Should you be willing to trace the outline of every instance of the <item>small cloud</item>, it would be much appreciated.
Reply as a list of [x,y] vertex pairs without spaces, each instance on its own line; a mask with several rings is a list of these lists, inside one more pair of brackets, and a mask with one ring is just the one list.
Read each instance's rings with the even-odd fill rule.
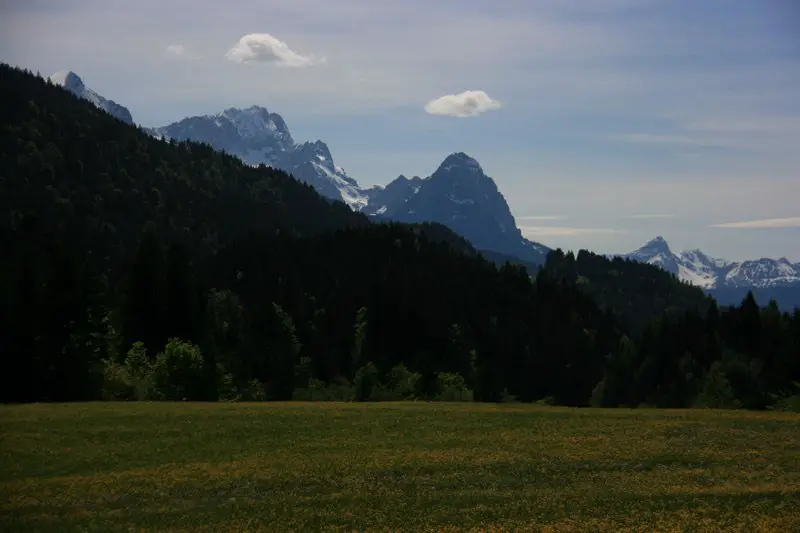
[[800,217],[789,217],[785,218],[765,219],[715,224],[710,226],[716,228],[737,229],[763,229],[786,228],[791,228],[800,227]]
[[614,229],[610,228],[590,228],[568,227],[540,226],[521,226],[520,230],[526,237],[537,238],[552,236],[563,237],[571,237],[594,234],[613,234],[624,233],[625,230]]
[[175,45],[170,45],[166,47],[166,54],[174,57],[178,57],[182,56],[186,54],[186,49],[184,45],[174,44]]
[[437,115],[459,117],[471,117],[476,116],[484,112],[501,108],[502,104],[498,101],[492,99],[483,91],[475,90],[471,90],[457,94],[446,95],[430,101],[426,105],[424,109],[428,114]]
[[662,219],[673,218],[677,217],[677,214],[634,214],[630,215],[625,215],[620,218],[627,219]]
[[266,33],[253,33],[242,36],[239,40],[226,54],[226,58],[232,61],[240,63],[254,62],[269,63],[287,67],[305,67],[325,62],[325,58],[317,58],[312,55],[302,55],[290,49],[286,43]]
[[166,47],[165,52],[168,57],[175,58],[201,59],[201,56],[194,55],[190,54],[188,49],[184,45],[178,44],[174,44]]

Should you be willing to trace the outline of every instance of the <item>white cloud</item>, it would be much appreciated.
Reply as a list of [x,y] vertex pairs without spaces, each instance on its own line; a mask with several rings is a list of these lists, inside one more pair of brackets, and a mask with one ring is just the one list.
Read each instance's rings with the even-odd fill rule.
[[170,45],[166,47],[166,51],[167,55],[175,57],[185,56],[186,52],[186,46],[179,44],[173,44],[175,45]]
[[203,58],[201,56],[190,53],[187,47],[181,44],[174,44],[166,47],[165,49],[165,53],[168,57],[176,59],[188,59],[195,60]]
[[734,222],[715,224],[710,226],[716,228],[737,229],[763,229],[786,228],[791,228],[800,227],[800,217],[789,217],[785,218],[765,219],[755,220]]
[[486,111],[502,108],[501,102],[491,99],[484,91],[476,90],[471,90],[456,94],[452,94],[443,96],[426,103],[425,110],[428,114],[437,115],[450,116],[463,118],[476,116]]
[[550,236],[553,237],[573,237],[594,234],[612,234],[625,233],[625,230],[609,228],[591,228],[569,227],[541,226],[520,226],[520,230],[524,236],[532,238],[538,238]]
[[312,55],[303,55],[294,51],[284,42],[266,33],[253,33],[242,36],[239,40],[226,54],[227,58],[232,61],[241,63],[254,62],[270,63],[288,67],[305,67],[325,62],[325,58],[317,58]]

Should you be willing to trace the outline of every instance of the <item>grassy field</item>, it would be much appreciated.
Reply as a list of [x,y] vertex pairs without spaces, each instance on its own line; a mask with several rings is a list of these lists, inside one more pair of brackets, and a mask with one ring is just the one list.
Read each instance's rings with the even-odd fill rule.
[[326,530],[413,531],[800,531],[800,416],[791,414],[711,411],[585,410],[509,405],[401,403],[387,404],[181,404],[116,403],[0,407],[0,490],[2,494],[1,531],[127,531],[132,530],[209,531],[322,531]]

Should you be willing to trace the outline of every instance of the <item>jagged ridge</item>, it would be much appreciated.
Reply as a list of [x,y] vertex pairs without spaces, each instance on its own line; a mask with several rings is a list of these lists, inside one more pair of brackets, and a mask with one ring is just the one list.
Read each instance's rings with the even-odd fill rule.
[[133,124],[133,119],[129,110],[125,107],[101,96],[86,86],[80,77],[72,71],[61,71],[49,77],[50,82],[61,86],[75,95],[91,102],[97,107],[128,124]]

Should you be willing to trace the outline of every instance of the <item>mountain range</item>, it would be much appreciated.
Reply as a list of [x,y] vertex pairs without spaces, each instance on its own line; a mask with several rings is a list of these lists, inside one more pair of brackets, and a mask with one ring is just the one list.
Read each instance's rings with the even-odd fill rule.
[[[475,159],[462,152],[450,154],[428,178],[400,176],[384,187],[365,188],[336,164],[328,146],[320,140],[298,143],[294,140],[284,118],[258,105],[244,109],[230,108],[215,114],[190,117],[162,127],[143,129],[157,138],[202,142],[236,156],[254,167],[263,164],[283,170],[314,187],[323,197],[338,200],[378,221],[389,220],[412,223],[425,221],[441,223],[471,242],[476,249],[517,258],[536,265],[543,264],[550,248],[523,237],[505,199],[493,179],[489,177]],[[658,237],[637,250],[621,257],[659,266],[684,281],[702,288],[717,298],[721,304],[738,303],[750,288],[761,304],[775,297],[783,308],[800,307],[800,263],[792,264],[787,258],[737,262],[714,258],[697,249],[673,254],[664,238]],[[61,72],[50,77],[50,81],[91,102],[124,122],[133,123],[133,118],[126,108],[93,92],[74,72]]]
[[658,266],[676,276],[681,280],[702,288],[717,298],[721,304],[738,304],[748,290],[752,290],[758,302],[765,303],[774,297],[782,308],[800,307],[800,263],[792,263],[786,258],[775,259],[767,258],[737,262],[711,257],[699,250],[673,252],[664,238],[659,236],[632,252],[621,257]]
[[550,248],[525,239],[518,228],[506,201],[493,179],[486,175],[478,162],[467,154],[457,153],[449,155],[432,175],[426,178],[400,176],[385,187],[364,188],[341,167],[337,166],[328,146],[323,141],[296,143],[282,117],[262,107],[254,106],[244,109],[229,108],[217,114],[190,117],[163,127],[147,129],[151,134],[160,138],[203,142],[241,158],[245,163],[253,165],[265,164],[291,173],[294,177],[313,186],[320,194],[333,200],[340,200],[375,219],[413,223],[422,222],[438,222],[448,227],[471,242],[477,249],[510,255],[534,264],[542,264]]

